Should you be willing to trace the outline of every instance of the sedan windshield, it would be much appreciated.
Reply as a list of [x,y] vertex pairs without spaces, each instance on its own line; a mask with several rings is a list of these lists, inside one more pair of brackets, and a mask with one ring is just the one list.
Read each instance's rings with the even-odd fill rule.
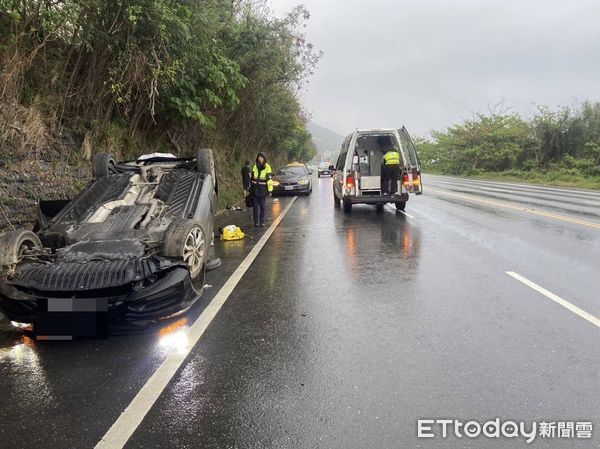
[[287,166],[280,168],[276,175],[285,175],[306,176],[307,172],[305,168],[300,166]]

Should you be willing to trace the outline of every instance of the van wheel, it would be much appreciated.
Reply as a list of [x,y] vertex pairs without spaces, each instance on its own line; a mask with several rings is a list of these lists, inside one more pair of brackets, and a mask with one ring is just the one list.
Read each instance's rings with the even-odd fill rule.
[[344,212],[349,213],[351,212],[352,208],[352,204],[350,201],[344,200],[343,203],[343,208]]
[[384,204],[376,204],[376,209],[377,213],[383,213],[384,209]]
[[404,211],[406,206],[406,202],[404,201],[402,202],[396,202],[395,205],[397,210],[400,211]]

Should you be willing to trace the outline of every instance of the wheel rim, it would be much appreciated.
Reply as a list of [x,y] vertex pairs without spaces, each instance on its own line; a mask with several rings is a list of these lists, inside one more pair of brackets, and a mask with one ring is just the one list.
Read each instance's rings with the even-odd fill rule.
[[183,259],[190,268],[191,277],[194,278],[200,273],[203,267],[205,244],[203,233],[201,229],[197,227],[194,227],[187,236],[184,244],[183,255]]

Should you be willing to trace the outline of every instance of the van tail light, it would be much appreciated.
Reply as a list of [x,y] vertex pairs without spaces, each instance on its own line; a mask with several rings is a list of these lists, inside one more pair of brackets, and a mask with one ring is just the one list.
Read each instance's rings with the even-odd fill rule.
[[409,178],[408,173],[404,173],[403,180],[404,185],[407,186],[408,186],[410,181],[409,182]]
[[346,186],[349,190],[353,188],[354,188],[355,182],[354,177],[351,175],[349,175],[346,180]]
[[417,187],[420,185],[420,177],[418,173],[415,173],[413,176],[413,184],[416,188]]

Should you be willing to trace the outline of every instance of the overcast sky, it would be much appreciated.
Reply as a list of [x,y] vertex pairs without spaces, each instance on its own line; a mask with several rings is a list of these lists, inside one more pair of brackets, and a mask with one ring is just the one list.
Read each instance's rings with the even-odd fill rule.
[[315,74],[302,94],[303,103],[315,122],[346,135],[355,128],[406,126],[414,134],[425,135],[430,129],[442,129],[501,100],[518,112],[528,115],[535,111],[535,104],[566,105],[585,99],[600,101],[600,0],[326,0],[271,0],[271,9],[279,16],[301,2],[312,13],[306,32],[308,38],[324,55]]

